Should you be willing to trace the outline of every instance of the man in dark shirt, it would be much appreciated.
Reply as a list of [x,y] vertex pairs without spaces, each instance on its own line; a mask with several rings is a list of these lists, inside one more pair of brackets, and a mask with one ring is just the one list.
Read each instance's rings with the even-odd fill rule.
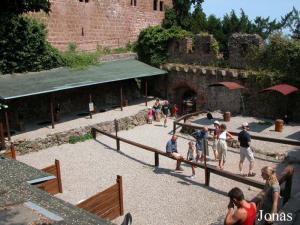
[[169,105],[168,101],[164,101],[164,104],[162,106],[162,112],[164,120],[164,127],[167,127],[167,118],[169,111]]
[[239,167],[240,175],[244,176],[245,175],[243,172],[243,163],[246,157],[249,162],[249,171],[248,176],[255,176],[256,174],[252,171],[254,166],[254,155],[252,150],[250,147],[251,138],[250,135],[247,130],[249,129],[248,123],[246,122],[245,121],[242,125],[242,129],[244,129],[239,133],[238,138],[238,139],[240,143],[240,158]]
[[204,160],[203,145],[203,140],[208,137],[208,128],[204,126],[202,130],[197,130],[191,134],[196,140],[196,161],[200,160],[202,162]]

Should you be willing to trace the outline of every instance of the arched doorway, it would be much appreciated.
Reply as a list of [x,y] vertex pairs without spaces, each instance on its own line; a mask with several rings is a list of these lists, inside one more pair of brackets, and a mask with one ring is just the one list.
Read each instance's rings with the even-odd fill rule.
[[180,113],[184,114],[191,113],[196,111],[197,93],[194,91],[190,89],[188,90],[186,90],[182,95],[182,103],[181,101],[182,107],[182,112]]

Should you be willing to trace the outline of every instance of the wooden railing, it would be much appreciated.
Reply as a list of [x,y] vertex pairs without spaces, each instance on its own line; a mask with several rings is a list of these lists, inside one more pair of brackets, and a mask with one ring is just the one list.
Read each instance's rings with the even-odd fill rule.
[[116,184],[101,192],[85,200],[77,205],[77,207],[84,209],[102,218],[112,220],[124,214],[123,203],[123,194],[122,181],[122,177],[118,175],[117,177]]
[[[228,171],[220,170],[218,167],[204,163],[197,163],[193,162],[183,159],[181,161],[187,164],[204,169],[205,171],[205,185],[209,187],[210,181],[210,175],[211,173],[234,180],[238,182],[242,183],[258,188],[262,189],[264,186],[263,182],[256,181],[249,178],[238,175]],[[96,134],[99,133],[114,139],[116,140],[117,151],[118,150],[119,152],[120,148],[120,142],[123,142],[137,147],[154,153],[154,164],[157,168],[159,165],[159,155],[170,158],[174,160],[176,160],[174,157],[168,154],[164,151],[159,150],[155,148],[138,143],[118,136],[116,131],[116,135],[114,135],[99,129],[96,127],[92,127],[91,130],[92,135],[95,140],[96,138]]]
[[[185,123],[187,119],[191,118],[190,117],[198,115],[204,113],[208,113],[205,111],[201,111],[197,112],[191,113],[180,117],[173,121],[173,134],[175,134],[178,127],[182,127],[194,129],[202,129],[203,127],[203,126],[188,124]],[[277,138],[273,138],[260,136],[252,135],[251,133],[251,139],[255,140],[259,140],[269,142],[285,144],[297,146],[300,146],[300,141],[283,139]],[[228,131],[234,136],[238,136],[239,132]],[[209,131],[213,131],[216,129],[212,128],[209,128]],[[183,121],[183,122],[180,121],[184,120]]]
[[59,160],[55,160],[55,164],[47,167],[41,170],[43,171],[50,174],[54,175],[57,178],[50,180],[46,181],[42,183],[35,185],[39,188],[53,195],[58,193],[62,193],[62,185],[60,169],[60,164]]
[[[290,199],[292,187],[292,182],[294,171],[294,167],[292,166],[287,166],[279,177],[278,175],[277,177],[280,185],[285,187],[282,189],[281,190],[281,195],[283,198],[283,204],[284,204]],[[264,198],[267,193],[265,193],[269,190],[262,190],[258,195],[251,200],[251,201],[256,203],[258,209],[260,209],[262,206]]]

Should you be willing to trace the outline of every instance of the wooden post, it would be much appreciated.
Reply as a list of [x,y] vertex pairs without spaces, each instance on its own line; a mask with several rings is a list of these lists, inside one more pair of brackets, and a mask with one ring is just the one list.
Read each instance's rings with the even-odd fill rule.
[[93,139],[96,139],[96,129],[92,127],[91,132],[91,136],[92,134]]
[[120,101],[121,111],[123,111],[123,94],[122,85],[120,88]]
[[[89,111],[90,119],[92,119],[92,111],[90,107],[90,104],[89,107]],[[89,104],[93,103],[92,102],[92,96],[93,95],[89,94]]]
[[168,85],[168,77],[166,74],[164,77],[165,91],[164,96],[165,94],[165,99],[169,98],[168,97],[168,89],[167,91]]
[[174,120],[173,125],[173,135],[175,135],[176,131],[176,122]]
[[120,141],[118,137],[118,129],[119,131],[118,121],[116,118],[114,121],[116,135],[115,133],[116,141],[117,152],[118,151],[120,150]]
[[123,215],[124,214],[124,210],[123,197],[123,189],[122,180],[122,176],[118,175],[117,176],[117,180],[119,192],[119,196],[120,210],[120,215]]
[[50,107],[51,119],[52,129],[54,129],[55,128],[54,123],[54,113],[53,100],[53,96],[51,93],[50,100]]
[[145,106],[147,106],[147,102],[148,94],[148,92],[147,94],[148,90],[147,79],[145,82]]
[[208,147],[208,143],[207,138],[204,138],[203,141],[204,158],[205,179],[205,185],[208,186],[209,186],[210,180],[210,173],[207,167],[207,159],[206,155],[207,157]]
[[159,167],[159,154],[155,152],[155,167]]
[[8,141],[11,141],[10,128],[9,123],[7,110],[4,111],[5,119],[5,120],[7,132]]
[[60,168],[60,164],[59,160],[55,159],[56,173],[56,177],[58,181],[58,185],[59,193],[62,193],[63,192],[62,188],[61,175]]
[[11,155],[12,159],[16,159],[16,151],[13,143],[12,142],[10,147],[11,153]]
[[5,141],[3,128],[3,124],[1,118],[0,119],[0,134],[1,148],[4,149],[5,149]]

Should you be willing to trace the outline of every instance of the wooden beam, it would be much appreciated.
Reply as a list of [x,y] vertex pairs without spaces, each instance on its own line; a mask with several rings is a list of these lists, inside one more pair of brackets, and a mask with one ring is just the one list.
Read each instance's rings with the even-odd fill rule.
[[121,111],[123,111],[123,89],[121,85],[120,87],[120,103]]
[[123,215],[124,214],[124,210],[123,197],[123,187],[122,176],[118,175],[117,176],[117,182],[119,189],[118,187],[119,191],[119,195],[120,211],[120,215]]
[[55,128],[54,115],[53,98],[53,96],[51,93],[50,100],[50,106],[51,120],[52,129],[54,129]]
[[149,105],[147,104],[148,92],[148,87],[147,80],[145,80],[145,106]]

